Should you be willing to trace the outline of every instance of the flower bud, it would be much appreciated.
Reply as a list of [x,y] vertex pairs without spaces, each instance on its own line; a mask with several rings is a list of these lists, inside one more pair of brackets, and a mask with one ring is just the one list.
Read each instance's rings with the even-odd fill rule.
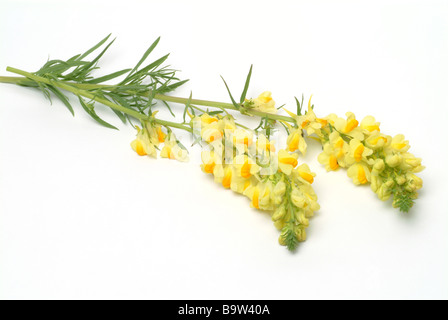
[[273,215],[272,216],[272,220],[275,221],[282,219],[285,215],[286,214],[286,210],[284,205],[281,206],[275,210]]
[[376,193],[377,193],[379,199],[383,201],[387,201],[390,198],[391,194],[391,190],[384,184],[380,186]]
[[383,171],[385,167],[385,164],[383,160],[382,159],[378,159],[375,163],[373,167],[373,170],[379,173]]
[[294,205],[299,208],[305,208],[306,204],[306,200],[305,199],[298,189],[293,189],[292,193],[291,194],[291,200]]
[[406,177],[401,175],[402,176],[397,176],[396,179],[397,184],[399,185],[403,185],[407,181]]
[[393,168],[396,167],[401,164],[402,160],[402,157],[398,155],[391,155],[386,157],[386,162],[389,166]]

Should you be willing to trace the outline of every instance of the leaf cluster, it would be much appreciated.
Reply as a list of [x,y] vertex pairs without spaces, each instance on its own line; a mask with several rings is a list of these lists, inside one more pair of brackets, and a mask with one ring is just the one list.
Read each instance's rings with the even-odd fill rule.
[[[188,81],[176,77],[176,70],[164,65],[169,55],[169,53],[147,64],[144,63],[159,43],[160,37],[156,39],[146,51],[136,65],[132,68],[122,69],[103,76],[94,77],[93,73],[98,68],[98,62],[114,42],[114,40],[109,41],[110,34],[94,46],[82,54],[78,54],[65,61],[58,59],[47,61],[34,75],[49,79],[55,82],[63,82],[90,93],[93,97],[90,101],[86,101],[78,95],[79,102],[83,108],[95,121],[109,128],[116,128],[99,117],[95,111],[95,100],[100,99],[108,101],[147,116],[152,115],[152,108],[155,104],[153,100],[156,94],[163,94],[174,90]],[[62,101],[73,116],[74,110],[69,99],[56,86],[38,81],[37,85],[50,100],[52,94]],[[125,123],[132,120],[128,114],[112,109],[117,116]],[[104,83],[124,76],[123,80],[114,85]],[[174,116],[169,105],[164,101],[166,106]],[[89,58],[93,53],[97,53],[93,58]]]
[[241,109],[246,98],[248,89],[250,84],[251,77],[252,75],[253,65],[251,65],[250,69],[246,78],[245,84],[240,98],[240,102],[238,104],[236,101],[231,93],[231,92],[226,82],[222,76],[221,77],[224,83],[227,90],[232,103],[236,110],[245,111]]

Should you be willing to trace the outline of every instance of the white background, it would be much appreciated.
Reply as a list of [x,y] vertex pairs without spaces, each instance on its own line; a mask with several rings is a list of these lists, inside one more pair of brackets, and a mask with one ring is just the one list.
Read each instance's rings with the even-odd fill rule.
[[[96,124],[77,106],[74,120],[58,100],[51,106],[37,90],[0,84],[0,298],[175,299],[384,299],[448,299],[447,133],[448,107],[448,1],[129,1],[0,1],[0,75],[6,75],[6,65],[34,72],[50,57],[66,59],[90,47],[110,32],[118,38],[102,63],[104,73],[132,66],[155,38],[163,36],[153,58],[171,52],[169,63],[181,71],[180,77],[192,79],[177,95],[208,99],[227,102],[227,94],[219,76],[223,75],[238,95],[250,64],[254,64],[253,82],[248,94],[252,96],[269,89],[279,104],[287,103],[292,110],[294,96],[314,94],[315,111],[321,116],[352,111],[360,118],[372,113],[382,124],[383,132],[390,134],[404,133],[411,144],[411,152],[422,158],[427,168],[421,175],[425,184],[420,198],[410,214],[405,215],[378,200],[369,188],[355,187],[344,172],[327,173],[317,161],[319,146],[313,143],[305,160],[318,175],[314,185],[322,208],[308,228],[308,239],[293,255],[277,243],[278,233],[268,215],[251,209],[247,199],[225,190],[203,174],[195,161],[185,164],[160,159],[138,158],[129,145],[136,132],[104,111],[104,117],[120,127],[120,131],[107,130]],[[194,146],[193,155],[201,150]]]

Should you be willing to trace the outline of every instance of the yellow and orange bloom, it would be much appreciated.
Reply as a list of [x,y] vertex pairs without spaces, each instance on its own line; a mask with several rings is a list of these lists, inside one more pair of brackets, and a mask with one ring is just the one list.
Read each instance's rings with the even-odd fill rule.
[[364,140],[364,136],[363,131],[361,127],[359,127],[359,122],[354,114],[350,112],[346,113],[347,119],[339,118],[339,117],[334,120],[334,127],[335,127],[337,131],[359,140]]
[[307,144],[303,136],[302,130],[298,128],[293,128],[295,129],[291,129],[290,133],[287,139],[287,150],[291,152],[294,152],[298,150],[304,155],[306,154],[307,148]]
[[189,161],[188,152],[188,151],[182,148],[178,143],[173,133],[169,134],[171,135],[170,140],[165,142],[164,146],[161,151],[160,154],[161,157],[179,161],[184,162],[185,162]]
[[298,164],[298,154],[295,153],[291,154],[289,153],[285,150],[280,150],[278,154],[278,162],[279,170],[287,175],[290,175],[292,171]]
[[150,156],[156,158],[157,158],[157,152],[155,147],[152,143],[150,138],[149,137],[147,132],[146,129],[141,129],[137,126],[137,131],[138,131],[136,139],[132,141],[131,146],[136,153],[140,156]]
[[357,185],[367,184],[371,179],[371,172],[368,166],[363,163],[355,163],[357,164],[353,164],[348,170],[347,173],[350,178],[352,178],[354,184]]
[[234,158],[233,168],[234,166],[235,170],[237,176],[247,179],[259,172],[260,168],[256,163],[256,162],[246,155],[239,155]]
[[375,150],[377,150],[385,148],[389,146],[392,140],[392,137],[384,135],[379,132],[374,132],[374,133],[365,139],[365,145],[369,148]]
[[366,116],[362,121],[360,127],[364,130],[369,134],[376,131],[380,132],[380,123],[375,121],[377,120],[372,116]]
[[272,98],[272,93],[268,91],[264,91],[266,92],[261,93],[258,97],[252,100],[254,110],[261,111],[261,112],[270,113],[274,114],[278,112],[275,106],[275,102]]
[[303,183],[313,184],[316,174],[312,172],[307,164],[302,164],[294,170],[294,175]]
[[373,150],[369,148],[365,147],[365,145],[360,141],[356,139],[354,139],[350,141],[349,149],[347,157],[347,164],[350,165],[354,163],[358,163],[362,161],[367,162],[367,157],[371,156],[373,154]]

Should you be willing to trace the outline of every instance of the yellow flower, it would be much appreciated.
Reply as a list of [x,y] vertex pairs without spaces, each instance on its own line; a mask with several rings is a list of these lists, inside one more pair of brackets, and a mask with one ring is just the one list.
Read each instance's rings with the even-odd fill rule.
[[220,121],[217,117],[211,116],[207,113],[203,113],[205,114],[198,116],[189,115],[193,118],[191,119],[192,126],[195,130],[196,131],[201,132],[202,129],[206,128],[213,123],[218,122]]
[[349,146],[339,134],[338,132],[334,132],[330,134],[328,143],[325,144],[323,152],[318,156],[318,160],[321,164],[325,165],[327,171],[335,171],[342,167],[347,167],[347,157],[349,150]]
[[392,192],[389,186],[385,184],[381,184],[383,185],[380,185],[376,192],[377,195],[379,199],[383,201],[386,201],[391,198]]
[[299,189],[295,188],[294,187],[291,193],[291,200],[294,205],[298,208],[303,209],[308,205],[307,202],[307,200],[303,194]]
[[292,171],[298,164],[298,154],[295,153],[293,154],[288,153],[286,150],[280,150],[278,154],[278,164],[280,171],[286,174],[286,175],[290,175]]
[[265,210],[272,210],[274,209],[274,205],[271,200],[271,195],[273,192],[273,188],[272,184],[269,180],[268,182],[262,184],[261,193],[260,191],[259,205],[260,209]]
[[334,151],[331,145],[327,143],[327,144],[324,145],[324,150],[318,157],[318,161],[323,165],[325,165],[326,170],[329,171],[335,171],[339,169],[340,165],[338,161],[338,158],[334,155]]
[[312,172],[307,164],[303,164],[298,167],[298,168],[294,170],[294,175],[303,183],[307,183],[312,184],[316,175],[316,174]]
[[138,127],[137,128],[137,137],[133,142],[132,140],[131,146],[136,153],[140,156],[147,156],[145,155],[151,156],[155,158],[157,157],[157,152],[155,147],[151,142],[146,130],[144,128],[143,130]]
[[222,118],[222,120],[223,128],[225,133],[227,134],[227,132],[232,132],[236,130],[237,128],[234,119],[231,115],[228,115]]
[[385,163],[383,159],[376,159],[376,160],[373,165],[372,172],[374,172],[378,174],[382,172],[385,168]]
[[350,165],[357,162],[358,163],[362,161],[368,162],[367,161],[367,157],[373,154],[373,150],[365,147],[363,143],[357,139],[352,139],[349,146],[350,146],[347,158],[347,164]]
[[309,220],[306,216],[305,212],[301,210],[299,210],[295,212],[295,215],[296,219],[300,225],[304,225],[302,226],[307,227],[309,226]]
[[260,209],[260,196],[261,192],[260,187],[259,185],[252,185],[245,190],[247,191],[244,191],[244,195],[246,195],[251,201],[251,207],[258,209]]
[[308,103],[308,109],[305,115],[300,116],[289,111],[284,109],[295,121],[299,128],[307,132],[308,136],[316,134],[321,138],[321,129],[326,126],[327,126],[328,122],[326,119],[319,119],[315,114],[311,102],[312,96],[311,96]]
[[257,138],[256,143],[256,151],[257,155],[270,154],[268,153],[275,152],[275,145],[274,147],[275,142],[271,141],[269,141],[265,135],[260,133]]
[[376,193],[383,182],[381,177],[379,176],[378,172],[372,171],[371,174],[371,187],[372,191]]
[[151,143],[155,146],[159,146],[159,144],[164,142],[166,137],[166,133],[164,133],[161,126],[160,125],[149,122],[147,122],[145,126],[146,131],[147,135],[149,138]]
[[384,148],[391,144],[392,138],[389,136],[384,135],[378,132],[374,132],[373,134],[368,137],[365,141],[366,146],[371,149],[376,150]]
[[251,207],[258,209],[265,210],[273,210],[274,207],[271,201],[272,185],[271,183],[263,183],[261,182],[255,185],[252,185],[245,190],[244,193],[251,201]]
[[420,158],[416,158],[413,154],[407,153],[403,153],[405,154],[401,154],[403,160],[400,166],[401,170],[409,171],[413,173],[417,173],[422,171],[426,168],[425,167],[421,165],[422,159]]
[[401,175],[400,175],[396,177],[396,181],[398,185],[402,185],[407,182],[407,180],[405,176]]
[[239,150],[245,150],[245,148],[253,144],[253,134],[243,129],[237,129],[233,131],[232,137],[232,141],[235,147]]
[[203,151],[201,154],[202,161],[203,163],[201,166],[202,170],[206,173],[212,174],[219,177],[220,176],[219,172],[223,172],[222,165],[222,158],[221,158],[213,151]]
[[211,116],[207,113],[203,113],[199,118],[200,118],[202,125],[202,126],[206,126],[211,124],[212,123],[217,122],[220,120],[216,117]]
[[232,191],[242,194],[252,185],[250,177],[249,179],[247,179],[237,175],[235,168],[232,168],[232,174],[231,183],[230,187]]
[[423,180],[419,177],[411,173],[407,173],[409,174],[406,174],[407,183],[405,189],[410,192],[414,192],[417,191],[423,187]]
[[401,152],[405,153],[406,152],[409,150],[410,146],[409,147],[409,143],[406,139],[405,141],[405,136],[401,134],[394,136],[391,143],[389,147],[394,151]]
[[239,155],[234,158],[233,168],[234,166],[237,176],[239,176],[246,179],[257,173],[260,169],[260,167],[250,158],[246,155]]
[[188,151],[182,148],[178,143],[173,133],[171,133],[170,136],[170,140],[165,142],[163,149],[162,149],[160,154],[162,158],[165,158],[177,160],[183,162],[185,162],[189,160],[188,155]]
[[253,108],[258,111],[275,114],[276,112],[277,114],[277,110],[275,107],[275,102],[272,98],[271,93],[272,92],[266,91],[261,94],[260,94],[258,98],[252,100],[253,102]]
[[375,121],[377,120],[372,116],[367,116],[362,120],[361,125],[361,127],[362,129],[367,131],[369,134],[376,131],[380,132],[380,123]]
[[364,140],[364,135],[362,131],[361,127],[359,127],[359,122],[356,118],[354,114],[350,112],[346,113],[347,119],[339,118],[335,119],[334,124],[334,125],[337,130],[338,131],[351,136],[359,140]]
[[[272,220],[275,222],[284,218],[286,214],[286,209],[284,205],[278,207],[274,212],[272,216]],[[281,228],[282,227],[278,228],[281,229]]]
[[354,164],[349,168],[347,172],[349,177],[352,178],[354,184],[357,185],[367,184],[371,179],[371,173],[369,169],[365,164],[361,163],[358,163]]
[[285,195],[286,189],[286,184],[282,181],[277,182],[277,183],[273,189],[272,195],[271,195],[273,203],[277,205],[278,205],[282,203],[283,201],[283,196]]
[[399,154],[391,154],[387,156],[386,157],[386,161],[387,165],[393,168],[397,167],[398,166],[402,163],[403,159]]
[[288,151],[293,152],[297,150],[299,150],[304,156],[306,153],[307,149],[307,145],[305,140],[302,134],[302,130],[298,128],[295,128],[291,130],[287,140]]
[[311,185],[312,184],[302,184],[297,188],[299,189],[306,200],[307,204],[308,204],[304,209],[305,215],[306,213],[307,218],[314,216],[314,212],[320,210],[320,206],[317,201],[318,199],[316,194],[314,190]]
[[224,171],[221,183],[222,184],[224,188],[230,188],[232,183],[233,170],[231,166],[226,166],[224,169]]
[[214,122],[206,126],[201,129],[201,135],[202,139],[208,143],[209,143],[220,140],[223,136],[223,133],[221,129],[221,124],[218,122]]

